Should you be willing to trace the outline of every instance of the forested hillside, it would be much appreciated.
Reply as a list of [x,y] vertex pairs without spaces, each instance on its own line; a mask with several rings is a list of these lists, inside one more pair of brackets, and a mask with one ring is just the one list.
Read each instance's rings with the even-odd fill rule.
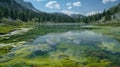
[[37,22],[43,22],[47,21],[56,22],[75,22],[75,19],[72,18],[66,15],[65,17],[65,15],[53,14],[42,12],[37,12],[24,6],[23,5],[16,2],[16,0],[0,0],[0,19],[5,18],[13,19],[14,20],[19,19],[23,21],[33,21],[33,20]]
[[120,4],[117,4],[119,5],[109,8],[111,9],[105,10],[101,13],[96,14],[91,16],[89,16],[85,18],[81,19],[81,21],[86,22],[86,23],[99,21],[103,22],[112,20],[116,19],[120,19]]

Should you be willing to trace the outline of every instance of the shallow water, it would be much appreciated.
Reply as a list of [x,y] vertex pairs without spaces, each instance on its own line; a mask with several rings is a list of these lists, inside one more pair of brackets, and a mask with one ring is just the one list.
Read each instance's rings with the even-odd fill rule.
[[[66,49],[69,49],[66,51],[70,51],[68,50],[71,49],[72,46],[76,48],[82,49],[86,48],[87,45],[89,47],[88,51],[90,49],[94,50],[94,47],[96,51],[97,49],[95,48],[98,48],[100,50],[105,50],[113,52],[119,52],[119,48],[120,48],[119,44],[120,44],[117,40],[110,38],[108,36],[96,33],[92,31],[84,30],[86,31],[70,31],[62,33],[51,33],[41,36],[37,37],[34,41],[29,43],[17,48],[12,49],[10,53],[8,55],[10,58],[12,54],[12,57],[18,57],[16,56],[26,55],[30,57],[33,56],[39,56],[39,54],[42,55],[50,52],[53,51],[59,50],[59,48],[58,50],[59,46],[63,46],[61,47],[67,46]],[[72,49],[73,52],[75,49]],[[79,50],[76,50],[77,51],[79,52]],[[77,45],[76,47],[74,46]],[[31,54],[26,54],[29,53]],[[82,47],[84,48],[81,48]]]
[[[73,57],[78,59],[79,57],[80,59],[85,56],[84,55],[88,54],[89,57],[89,54],[92,54],[88,52],[90,51],[93,52],[103,53],[101,52],[105,53],[109,53],[110,51],[110,55],[114,54],[112,53],[116,53],[120,52],[120,43],[115,39],[109,37],[109,36],[101,34],[102,33],[97,33],[90,30],[91,29],[93,28],[82,29],[80,26],[75,27],[71,26],[72,27],[61,26],[63,27],[59,27],[55,26],[57,27],[41,27],[34,31],[38,33],[44,32],[43,35],[38,35],[33,41],[23,45],[19,47],[14,48],[3,58],[0,58],[4,61],[6,61],[6,59],[4,60],[5,57],[6,58],[11,59],[22,57],[23,58],[31,58],[47,55],[52,59],[57,58],[56,54],[63,53],[68,56],[73,56]],[[106,52],[107,50],[108,52]]]
[[119,44],[119,42],[113,39],[101,34],[96,33],[91,31],[86,30],[84,31],[70,31],[63,33],[51,33],[46,35],[40,36],[34,40],[31,44],[35,45],[44,44],[52,45],[56,45],[62,42],[66,43],[70,43],[82,45],[94,45],[101,44],[105,42],[106,43],[112,43]]

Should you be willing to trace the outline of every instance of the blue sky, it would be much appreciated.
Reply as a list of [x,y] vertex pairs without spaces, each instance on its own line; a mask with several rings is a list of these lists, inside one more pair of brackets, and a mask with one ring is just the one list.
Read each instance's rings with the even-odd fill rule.
[[107,9],[118,4],[119,2],[120,4],[120,0],[24,0],[30,2],[34,5],[34,7],[40,10],[41,11],[52,13],[55,12],[61,12],[69,15],[74,13],[77,14],[81,14],[86,15],[86,16],[95,14],[99,12],[101,12],[105,9]]

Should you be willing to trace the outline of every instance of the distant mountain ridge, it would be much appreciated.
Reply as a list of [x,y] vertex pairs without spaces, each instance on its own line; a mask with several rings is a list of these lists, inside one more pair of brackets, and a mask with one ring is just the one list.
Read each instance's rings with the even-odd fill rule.
[[26,22],[27,21],[42,22],[49,22],[47,21],[52,22],[60,23],[65,22],[77,22],[74,20],[77,20],[64,14],[56,13],[58,14],[53,13],[49,13],[43,12],[40,11],[35,8],[34,7],[30,2],[24,2],[24,0],[0,0],[0,20],[3,18],[7,18],[15,20],[18,19]]
[[[22,6],[27,8],[36,12],[41,12],[41,11],[35,8],[30,2],[26,2],[23,0],[15,0],[16,2],[22,5]],[[62,13],[56,12],[54,13],[49,13],[51,14],[55,14],[61,16],[69,16],[73,18],[84,18],[86,16],[79,14],[73,14],[69,15]]]
[[79,14],[71,14],[70,17],[79,19],[80,18],[85,18],[86,16]]

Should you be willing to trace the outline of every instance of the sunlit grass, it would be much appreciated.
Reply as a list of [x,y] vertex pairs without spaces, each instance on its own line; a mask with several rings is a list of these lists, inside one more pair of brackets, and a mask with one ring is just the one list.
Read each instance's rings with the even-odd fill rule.
[[8,33],[14,30],[14,27],[12,26],[0,26],[0,33],[3,34]]

